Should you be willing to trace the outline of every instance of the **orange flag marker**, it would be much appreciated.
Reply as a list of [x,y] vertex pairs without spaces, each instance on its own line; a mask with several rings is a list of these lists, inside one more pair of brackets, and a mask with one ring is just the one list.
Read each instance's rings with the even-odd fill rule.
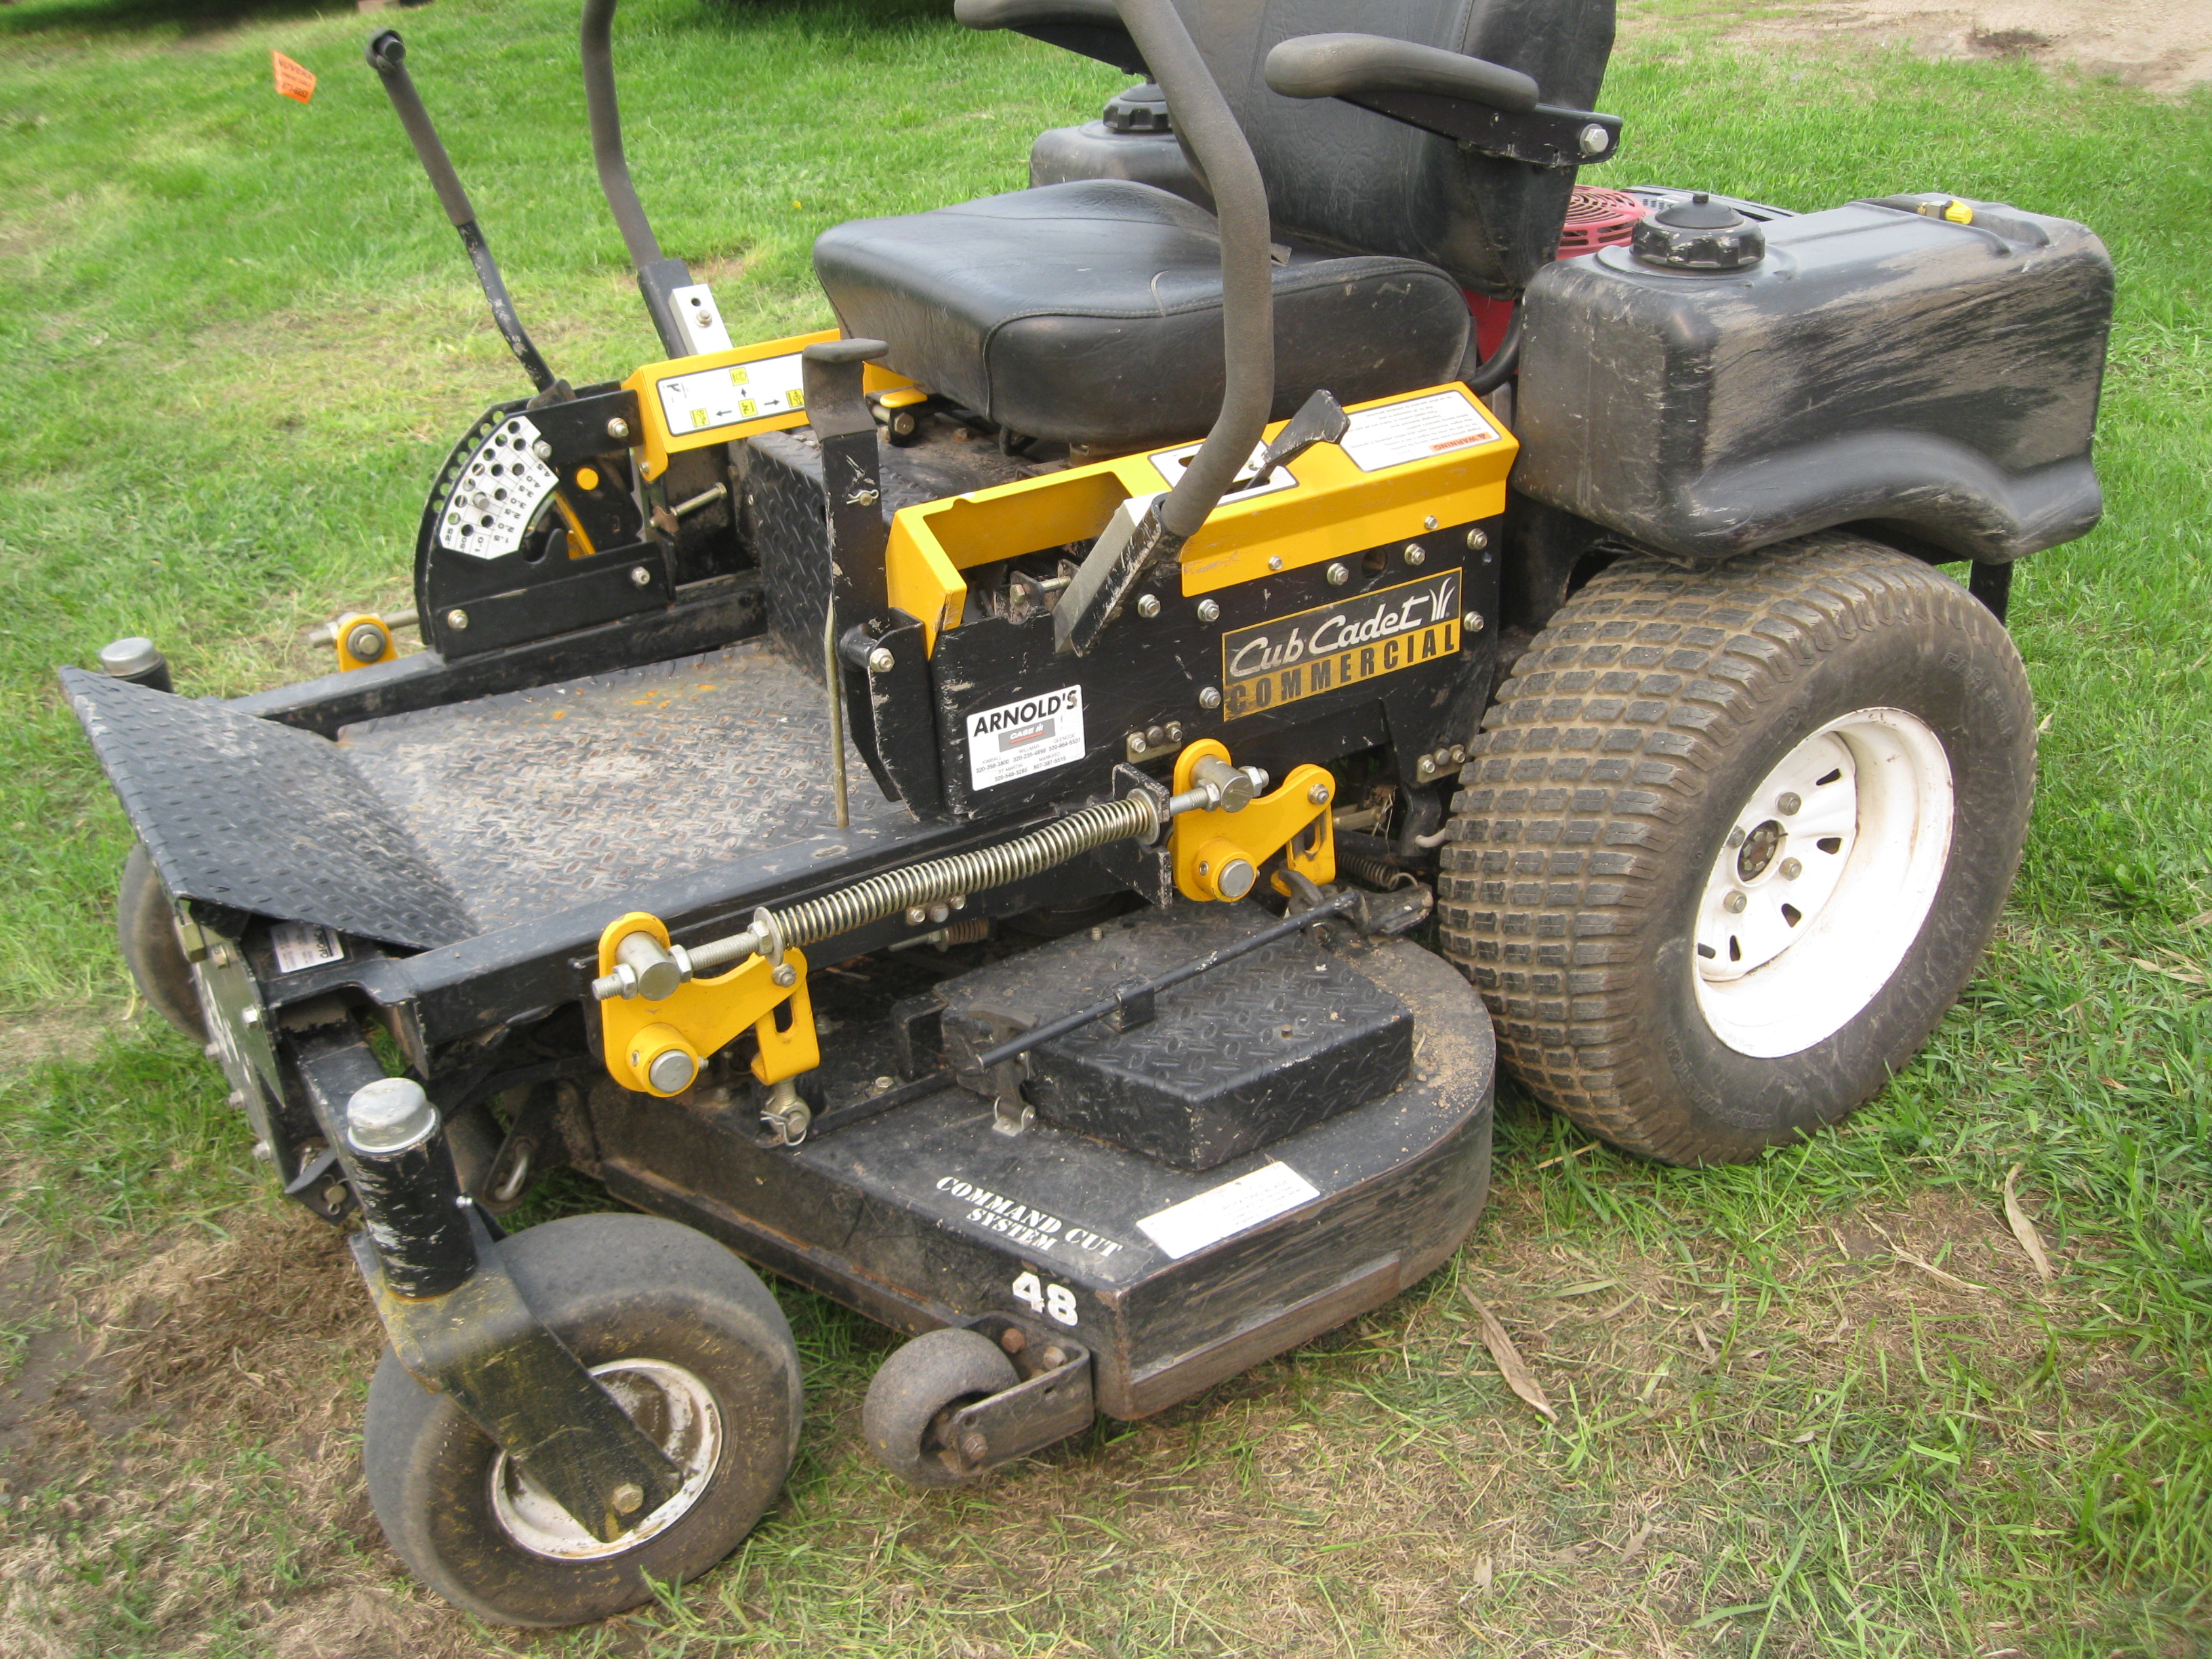
[[318,80],[312,71],[280,52],[272,52],[275,88],[279,94],[305,104],[311,102]]

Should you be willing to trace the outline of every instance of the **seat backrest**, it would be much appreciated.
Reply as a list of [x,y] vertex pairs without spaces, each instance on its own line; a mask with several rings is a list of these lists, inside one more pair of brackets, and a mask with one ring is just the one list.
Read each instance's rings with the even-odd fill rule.
[[1553,257],[1575,178],[1574,168],[1545,169],[1462,150],[1456,143],[1334,99],[1293,100],[1274,93],[1262,77],[1267,52],[1282,40],[1309,33],[1353,30],[1463,52],[1531,75],[1546,104],[1584,109],[1595,107],[1613,38],[1614,0],[1176,0],[1178,9],[1240,121],[1261,166],[1276,226],[1289,237],[1331,248],[1415,258],[1443,268],[1469,289],[1510,298]]

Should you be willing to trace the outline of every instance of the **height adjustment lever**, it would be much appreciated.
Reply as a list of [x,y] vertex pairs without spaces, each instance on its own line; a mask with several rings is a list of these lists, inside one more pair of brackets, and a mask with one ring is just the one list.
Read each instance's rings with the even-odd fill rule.
[[520,364],[540,392],[550,391],[557,382],[523,325],[477,221],[473,207],[404,65],[405,48],[398,32],[386,29],[374,35],[367,45],[367,61],[379,75],[397,115],[467,252],[500,331]]

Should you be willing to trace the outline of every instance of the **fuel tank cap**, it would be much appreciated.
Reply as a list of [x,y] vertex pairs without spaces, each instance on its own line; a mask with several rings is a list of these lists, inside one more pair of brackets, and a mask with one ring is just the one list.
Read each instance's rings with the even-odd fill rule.
[[1726,204],[1714,202],[1706,192],[1698,192],[1684,201],[1642,220],[1635,227],[1631,244],[1636,258],[1648,264],[1671,270],[1729,271],[1755,265],[1765,256],[1764,233],[1757,223]]

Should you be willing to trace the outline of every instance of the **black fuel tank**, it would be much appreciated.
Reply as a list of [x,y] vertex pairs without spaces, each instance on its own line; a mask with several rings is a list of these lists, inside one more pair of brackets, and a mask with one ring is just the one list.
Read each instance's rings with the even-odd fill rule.
[[1762,223],[1765,256],[1737,270],[1669,270],[1620,246],[1552,265],[1528,288],[1517,431],[1523,447],[1511,482],[1522,492],[1681,557],[1717,559],[1849,521],[1890,524],[1955,556],[2002,562],[2084,534],[2098,520],[2101,501],[2089,454],[2112,304],[2112,264],[2101,242],[2081,225],[1995,204],[1899,197]]

